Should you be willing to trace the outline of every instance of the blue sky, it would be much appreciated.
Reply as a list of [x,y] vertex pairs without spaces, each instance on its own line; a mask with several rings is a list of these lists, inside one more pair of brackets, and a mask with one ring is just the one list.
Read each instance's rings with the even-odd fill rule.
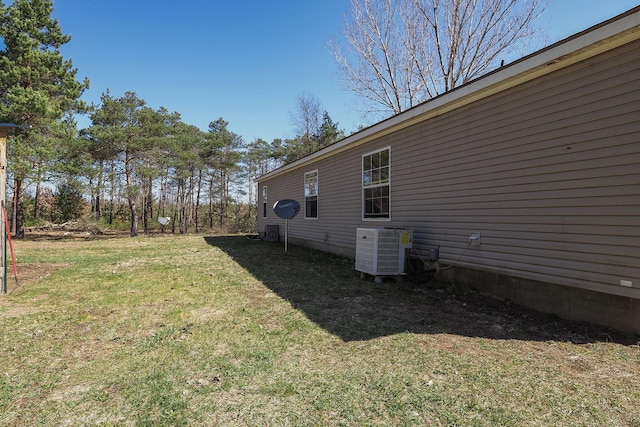
[[[182,0],[54,0],[54,17],[58,19],[64,33],[73,38],[62,50],[64,57],[72,59],[80,78],[89,77],[91,86],[82,99],[99,104],[100,95],[109,89],[113,97],[121,97],[125,91],[133,91],[152,108],[163,107],[180,113],[184,122],[207,130],[209,122],[221,117],[229,122],[229,129],[249,142],[259,137],[268,141],[295,136],[290,117],[295,110],[297,97],[303,93],[313,95],[338,125],[348,133],[357,130],[361,115],[353,109],[358,99],[341,88],[336,78],[336,65],[327,45],[331,37],[340,39],[340,30],[350,6],[350,0]],[[619,0],[553,0],[538,24],[545,28],[550,42],[562,39],[638,5],[637,1]],[[88,119],[79,118],[79,126],[89,126]]]

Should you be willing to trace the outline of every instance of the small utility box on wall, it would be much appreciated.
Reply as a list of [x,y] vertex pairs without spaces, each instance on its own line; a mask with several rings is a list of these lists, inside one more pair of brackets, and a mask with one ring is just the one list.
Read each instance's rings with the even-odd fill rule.
[[358,228],[356,239],[356,262],[355,269],[361,273],[375,276],[375,282],[380,284],[383,276],[394,276],[405,275],[406,249],[412,248],[412,234],[411,230],[392,228]]
[[279,240],[279,227],[276,223],[276,225],[266,225],[265,236],[265,241],[268,242],[278,242]]

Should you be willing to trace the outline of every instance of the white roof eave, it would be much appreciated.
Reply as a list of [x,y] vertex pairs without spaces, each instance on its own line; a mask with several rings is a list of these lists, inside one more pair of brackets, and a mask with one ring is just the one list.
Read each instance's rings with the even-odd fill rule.
[[566,39],[505,66],[466,84],[351,135],[325,148],[259,177],[256,181],[261,182],[327,157],[366,143],[420,122],[479,100],[594,56],[598,54],[640,38],[640,6],[619,16]]

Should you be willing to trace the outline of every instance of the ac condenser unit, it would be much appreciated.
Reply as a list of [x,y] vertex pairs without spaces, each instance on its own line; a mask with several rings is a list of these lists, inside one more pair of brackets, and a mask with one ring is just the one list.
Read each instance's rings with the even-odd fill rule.
[[405,269],[406,249],[412,248],[412,233],[410,230],[393,228],[357,228],[356,255],[356,262],[355,269],[363,273],[375,276],[376,283],[381,283],[382,276],[405,275]]

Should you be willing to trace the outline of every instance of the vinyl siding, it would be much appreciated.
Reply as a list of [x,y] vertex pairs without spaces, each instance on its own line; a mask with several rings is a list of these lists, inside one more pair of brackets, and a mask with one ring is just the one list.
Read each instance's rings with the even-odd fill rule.
[[[440,263],[636,298],[640,297],[640,42],[635,41],[618,48],[409,127],[368,143],[262,182],[268,186],[271,204],[280,198],[304,200],[303,179],[305,172],[318,169],[318,220],[307,221],[301,215],[290,221],[289,236],[315,247],[349,255],[355,254],[356,227],[402,226],[414,230],[414,243],[417,247],[440,246]],[[361,221],[361,155],[387,146],[391,146],[391,221]],[[469,246],[469,233],[481,234],[480,247]],[[266,222],[259,217],[259,227],[277,222],[271,210]],[[633,288],[620,287],[620,279],[633,281]]]

